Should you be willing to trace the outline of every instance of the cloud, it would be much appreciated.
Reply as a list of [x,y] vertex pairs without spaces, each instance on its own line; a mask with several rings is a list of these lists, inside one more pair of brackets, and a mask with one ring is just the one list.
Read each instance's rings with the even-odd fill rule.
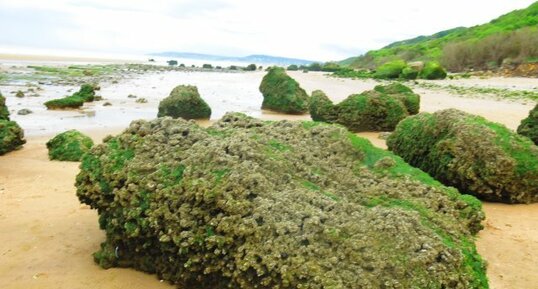
[[484,23],[493,18],[517,8],[523,8],[531,4],[533,0],[485,0],[421,1],[417,0],[399,1],[380,0],[372,1],[359,1],[337,0],[328,1],[284,0],[130,0],[48,0],[22,0],[14,1],[0,0],[0,25],[7,28],[0,35],[0,43],[5,44],[35,47],[75,49],[90,51],[126,53],[144,53],[175,50],[215,54],[239,55],[260,53],[311,59],[327,60],[342,59],[368,50],[382,47],[393,41],[429,34],[458,26],[469,26]]

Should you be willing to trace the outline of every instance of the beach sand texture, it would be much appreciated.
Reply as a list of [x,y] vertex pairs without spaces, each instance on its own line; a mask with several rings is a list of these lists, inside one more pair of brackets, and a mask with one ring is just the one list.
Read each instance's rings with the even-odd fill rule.
[[[79,203],[75,195],[74,179],[78,171],[78,163],[49,161],[45,144],[55,130],[40,131],[31,120],[32,115],[13,117],[25,127],[35,125],[23,149],[0,157],[0,245],[0,288],[165,288],[174,288],[169,284],[158,280],[156,276],[129,269],[115,269],[103,270],[94,263],[91,255],[104,239],[104,234],[98,227],[96,212]],[[484,203],[487,219],[477,241],[479,253],[489,262],[488,272],[491,289],[525,288],[530,289],[537,288],[538,276],[535,271],[538,264],[538,204],[528,205],[511,205]],[[514,129],[527,114],[534,104],[456,97],[444,92],[416,89],[422,96],[422,111],[433,111],[451,107],[478,114]],[[105,135],[117,133],[123,129],[130,118],[140,116],[139,109],[147,119],[156,113],[157,101],[174,81],[174,76],[149,76],[153,81],[140,89],[147,91],[162,89],[159,93],[144,95],[150,101],[141,107],[133,104],[121,105],[127,94],[138,91],[116,91],[112,85],[105,86],[101,94],[112,101],[124,120],[120,123],[103,123],[95,128],[76,118],[70,119],[71,125],[92,136],[93,140],[100,141]],[[308,92],[322,88],[334,101],[340,101],[350,94],[373,88],[377,83],[371,80],[364,81],[330,78],[317,73],[291,73]],[[308,116],[291,116],[259,111],[252,103],[261,102],[260,94],[253,94],[242,110],[265,119],[309,119]],[[257,72],[241,76],[247,82],[244,95],[252,94],[264,73]],[[379,147],[385,147],[384,141],[377,138],[378,133],[360,133]],[[538,81],[517,79],[515,85],[538,87]],[[38,112],[37,116],[43,113],[45,122],[48,117],[61,116],[68,112]],[[7,102],[17,108],[17,102],[34,101],[25,99],[16,100],[10,95]],[[491,80],[471,80],[484,85],[499,83]],[[97,114],[106,109],[96,104],[91,107]],[[214,105],[220,102],[218,95],[210,96]],[[211,88],[200,86],[201,92],[213,93]],[[166,88],[151,89],[152,86],[160,87],[159,77]],[[131,87],[132,83],[122,83],[120,87]],[[230,106],[242,101],[241,95]],[[64,129],[60,124],[56,130]]]

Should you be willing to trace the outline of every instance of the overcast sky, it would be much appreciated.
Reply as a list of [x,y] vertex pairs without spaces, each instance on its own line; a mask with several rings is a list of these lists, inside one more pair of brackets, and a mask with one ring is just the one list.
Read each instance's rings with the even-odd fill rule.
[[426,1],[412,0],[400,1],[376,0],[372,1],[334,0],[326,1],[304,0],[95,0],[0,0],[0,46],[25,47],[48,49],[80,50],[103,53],[125,53],[134,54],[167,51],[193,52],[237,56],[252,54],[266,54],[316,60],[338,60],[363,53],[371,49],[376,49],[395,41],[428,34],[455,27],[481,24],[513,10],[528,7],[534,0],[432,0]]

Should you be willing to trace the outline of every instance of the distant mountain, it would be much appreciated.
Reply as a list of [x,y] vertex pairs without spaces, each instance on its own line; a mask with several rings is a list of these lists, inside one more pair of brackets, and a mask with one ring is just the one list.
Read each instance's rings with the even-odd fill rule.
[[201,60],[214,61],[234,61],[247,63],[264,64],[270,64],[289,65],[293,64],[302,65],[307,65],[316,61],[300,59],[281,57],[265,55],[252,55],[241,57],[235,57],[215,55],[195,53],[185,52],[163,52],[159,53],[153,53],[149,55],[154,56],[176,58],[180,58]]
[[[491,47],[486,46],[480,47],[481,42],[491,42],[495,41],[502,44],[498,39],[492,39],[498,36],[505,36],[511,33],[520,33],[525,38],[534,38],[538,33],[538,2],[535,2],[527,8],[513,11],[497,18],[485,24],[468,28],[460,27],[444,31],[428,36],[421,36],[411,39],[395,42],[380,49],[370,51],[363,55],[342,60],[339,64],[362,68],[373,68],[388,61],[398,59],[402,59],[408,61],[418,61],[441,60],[443,56],[445,46],[462,43],[469,44],[470,50],[483,50]],[[529,58],[533,58],[535,55],[525,55]],[[530,42],[529,46],[534,46],[534,42]],[[453,57],[460,57],[458,54]],[[472,48],[471,45],[477,45]]]

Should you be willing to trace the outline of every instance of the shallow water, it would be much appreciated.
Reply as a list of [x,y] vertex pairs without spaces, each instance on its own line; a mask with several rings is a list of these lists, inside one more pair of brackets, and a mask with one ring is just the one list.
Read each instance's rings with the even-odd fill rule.
[[[268,119],[282,119],[279,115],[269,112],[264,112],[260,109],[263,98],[258,88],[264,72],[242,73],[186,72],[167,72],[147,74],[115,84],[102,84],[101,90],[97,92],[104,100],[85,104],[82,110],[47,110],[43,103],[54,98],[62,97],[76,91],[79,87],[53,86],[42,85],[43,91],[39,92],[41,96],[17,98],[10,91],[26,90],[26,86],[8,86],[2,88],[14,120],[24,128],[26,135],[30,136],[50,134],[73,128],[82,130],[97,129],[103,129],[126,126],[132,121],[138,119],[152,119],[156,117],[159,100],[168,96],[170,92],[176,85],[185,84],[196,85],[200,93],[212,109],[212,120],[218,119],[230,111],[241,112],[254,117],[262,117],[266,114]],[[23,108],[29,108],[34,113],[24,116],[15,113]],[[136,103],[136,99],[144,97],[148,102],[143,104]],[[309,119],[309,116],[300,116],[299,119]],[[112,106],[102,106],[106,102],[110,102]],[[138,98],[127,98],[131,94]]]

